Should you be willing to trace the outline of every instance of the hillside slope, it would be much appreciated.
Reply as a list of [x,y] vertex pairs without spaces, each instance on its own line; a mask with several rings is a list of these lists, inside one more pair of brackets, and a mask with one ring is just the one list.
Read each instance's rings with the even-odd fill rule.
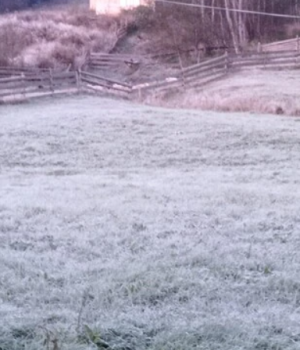
[[230,74],[218,81],[213,82],[204,86],[203,88],[193,89],[177,94],[166,94],[166,96],[152,97],[147,98],[149,103],[160,104],[166,106],[180,108],[192,108],[208,110],[214,110],[230,112],[235,111],[249,111],[259,113],[264,113],[294,115],[300,116],[300,70],[265,70],[253,68]]

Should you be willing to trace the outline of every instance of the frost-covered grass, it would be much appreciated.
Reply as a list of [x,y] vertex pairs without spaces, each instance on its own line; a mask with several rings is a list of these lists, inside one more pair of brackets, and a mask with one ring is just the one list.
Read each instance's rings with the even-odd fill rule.
[[126,102],[94,97],[50,99],[17,106],[0,106],[0,350],[74,350],[85,349],[172,350],[208,349],[237,350],[295,350],[300,348],[300,189],[299,166],[300,156],[300,119],[274,116],[170,110],[136,105]]
[[155,103],[162,104],[174,107],[195,108],[210,110],[232,112],[250,112],[261,113],[282,114],[296,116],[300,116],[300,101],[299,97],[300,85],[300,70],[266,70],[251,68],[253,69],[239,71],[235,73],[230,73],[223,79],[215,81],[209,84],[205,85],[203,89],[194,91],[188,90],[178,95],[171,96],[168,92],[165,98],[154,101]]

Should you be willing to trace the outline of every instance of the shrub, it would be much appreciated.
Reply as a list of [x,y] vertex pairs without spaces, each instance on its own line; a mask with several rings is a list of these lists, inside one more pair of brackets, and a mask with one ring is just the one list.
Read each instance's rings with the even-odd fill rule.
[[87,56],[87,52],[94,51],[109,52],[116,42],[117,32],[119,24],[117,20],[113,18],[95,15],[89,11],[85,10],[80,11],[69,8],[69,9],[29,11],[13,14],[4,15],[0,17],[0,65],[11,66],[21,65],[26,66],[53,67],[62,67],[71,65],[75,67],[82,58]]

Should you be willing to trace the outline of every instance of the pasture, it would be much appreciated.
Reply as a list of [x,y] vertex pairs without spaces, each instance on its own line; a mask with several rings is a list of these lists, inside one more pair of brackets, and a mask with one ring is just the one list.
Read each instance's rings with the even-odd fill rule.
[[0,350],[89,350],[93,349],[124,350],[295,350],[300,348],[300,174],[300,124],[298,118],[244,113],[225,113],[167,109],[90,96],[78,96],[42,100],[20,105],[0,106]]

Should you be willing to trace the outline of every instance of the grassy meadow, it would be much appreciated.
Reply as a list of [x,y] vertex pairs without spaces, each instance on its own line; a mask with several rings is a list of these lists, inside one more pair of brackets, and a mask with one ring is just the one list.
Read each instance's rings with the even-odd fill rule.
[[300,145],[299,141],[300,121],[294,117],[240,113],[228,113],[167,109],[90,96],[79,96],[41,100],[19,105],[0,106],[0,349],[5,350],[191,350],[295,350],[300,348],[300,179],[299,175]]

